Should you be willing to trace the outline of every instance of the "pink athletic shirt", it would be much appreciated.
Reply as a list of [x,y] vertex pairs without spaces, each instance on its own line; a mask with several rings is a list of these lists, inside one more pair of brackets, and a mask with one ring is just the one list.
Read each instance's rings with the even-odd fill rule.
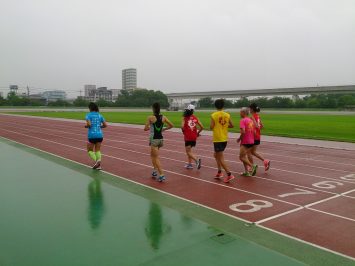
[[242,139],[241,140],[241,144],[254,144],[254,124],[252,120],[250,118],[246,117],[240,120],[240,127],[241,129],[245,129],[245,134],[244,134]]

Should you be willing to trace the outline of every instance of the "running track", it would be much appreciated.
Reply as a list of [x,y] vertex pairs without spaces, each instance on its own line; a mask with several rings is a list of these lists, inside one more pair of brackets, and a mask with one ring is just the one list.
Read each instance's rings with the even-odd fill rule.
[[[105,129],[105,138],[103,146],[103,169],[113,174],[196,203],[241,220],[254,223],[259,226],[318,246],[355,259],[355,151],[321,148],[305,146],[263,142],[259,150],[264,156],[272,161],[271,169],[267,174],[260,166],[256,177],[238,177],[228,184],[213,179],[216,170],[210,136],[200,136],[195,152],[202,158],[203,167],[200,171],[184,169],[185,157],[182,134],[173,132],[165,132],[165,145],[161,152],[161,160],[168,180],[163,183],[158,183],[150,177],[151,169],[147,135],[142,129],[115,125]],[[86,129],[78,122],[4,115],[0,115],[0,136],[86,165],[92,165],[86,153]],[[225,154],[231,169],[236,174],[242,171],[242,165],[237,161],[238,147],[235,139],[231,139]]]

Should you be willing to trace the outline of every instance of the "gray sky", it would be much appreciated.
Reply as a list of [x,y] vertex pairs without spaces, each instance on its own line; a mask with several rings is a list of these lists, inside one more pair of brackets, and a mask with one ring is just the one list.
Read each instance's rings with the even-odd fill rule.
[[355,0],[152,0],[0,0],[0,87],[16,84],[55,89],[81,90],[84,84],[94,84],[115,89],[121,89],[121,69],[135,66],[138,70],[138,86],[168,92],[306,86],[355,84]]

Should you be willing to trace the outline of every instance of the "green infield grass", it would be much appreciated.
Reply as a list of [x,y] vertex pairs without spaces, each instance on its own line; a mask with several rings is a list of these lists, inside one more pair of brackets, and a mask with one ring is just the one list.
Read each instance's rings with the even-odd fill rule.
[[[349,142],[355,142],[355,116],[322,115],[308,114],[260,114],[265,127],[263,130],[263,135],[269,135],[302,138],[329,140]],[[147,112],[101,112],[108,122],[114,122],[134,124],[144,124],[146,117],[151,113]],[[56,118],[85,119],[85,112],[57,112],[45,111],[43,112],[16,112],[15,114],[50,117]],[[163,112],[174,124],[176,127],[180,127],[182,112]],[[210,113],[206,112],[196,112],[196,114],[204,125],[207,130],[210,122]],[[239,113],[231,113],[235,127],[230,131],[235,132],[239,132]]]

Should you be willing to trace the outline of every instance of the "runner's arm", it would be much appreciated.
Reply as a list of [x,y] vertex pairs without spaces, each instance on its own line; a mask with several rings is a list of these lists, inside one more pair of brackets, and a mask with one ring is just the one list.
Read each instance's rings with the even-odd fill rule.
[[102,128],[106,128],[107,126],[107,125],[106,121],[103,121],[101,127]]
[[144,131],[146,131],[150,130],[151,119],[150,116],[149,116],[146,121],[144,129]]
[[164,115],[163,120],[163,122],[168,124],[168,126],[164,128],[163,127],[163,131],[169,130],[170,129],[174,127],[173,123],[166,117]]
[[238,139],[237,140],[238,143],[242,140],[245,133],[245,128],[240,128],[240,135]]
[[264,127],[263,123],[262,123],[260,119],[260,129],[263,129]]
[[91,127],[91,123],[90,120],[86,120],[86,123],[85,128],[90,128]]
[[254,125],[256,128],[260,128],[259,124],[257,122],[253,116],[251,116],[251,120],[252,120]]
[[184,129],[185,121],[183,117],[181,123],[181,129],[183,133],[184,131]]
[[213,119],[211,117],[210,125],[210,129],[213,130],[215,126],[215,123]]
[[228,129],[229,128],[233,128],[234,127],[233,123],[231,119],[229,119]]
[[199,137],[200,135],[200,134],[203,130],[204,128],[201,122],[200,122],[198,119],[197,124],[199,127],[199,129],[197,133]]

